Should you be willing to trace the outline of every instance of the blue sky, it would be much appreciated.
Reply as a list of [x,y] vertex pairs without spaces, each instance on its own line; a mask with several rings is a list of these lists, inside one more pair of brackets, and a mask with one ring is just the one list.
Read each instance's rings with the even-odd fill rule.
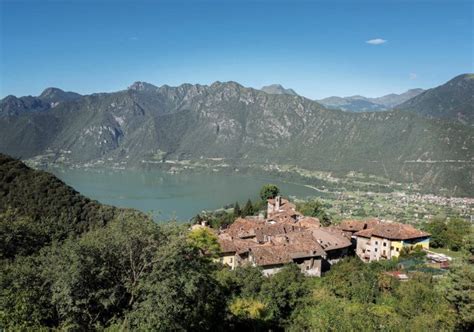
[[258,88],[266,84],[279,83],[311,98],[320,98],[332,95],[355,95],[377,96],[417,87],[428,88],[439,85],[459,74],[473,71],[473,1],[438,0],[428,1],[230,1],[81,1],[77,0],[43,1],[0,0],[0,98],[9,95],[37,95],[49,85],[83,93],[121,90],[139,79],[158,85],[178,85],[185,82],[207,84],[217,81],[236,81],[244,85]]

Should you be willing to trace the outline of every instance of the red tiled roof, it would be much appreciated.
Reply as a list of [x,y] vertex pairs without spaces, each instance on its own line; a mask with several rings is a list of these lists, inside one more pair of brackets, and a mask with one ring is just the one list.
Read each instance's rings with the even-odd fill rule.
[[314,217],[309,217],[305,216],[298,220],[297,224],[302,227],[309,228],[317,228],[321,227],[320,221],[318,218]]
[[293,259],[315,257],[319,257],[325,252],[317,242],[309,243],[303,244],[292,244],[264,245],[256,246],[251,248],[250,251],[255,263],[259,266],[263,266],[285,264],[293,261]]
[[364,220],[343,220],[338,226],[341,230],[350,232],[354,232],[363,230],[369,228],[371,228],[380,223],[380,220],[376,219],[368,219]]
[[413,239],[430,236],[430,234],[417,229],[412,226],[407,224],[393,223],[381,223],[371,228],[357,232],[354,235],[362,237],[369,238],[373,236],[395,240],[404,240]]
[[265,221],[261,219],[255,218],[237,218],[224,232],[230,235],[235,238],[239,238],[254,237],[256,229],[265,226]]
[[339,249],[346,248],[351,246],[351,241],[346,237],[339,231],[329,229],[325,228],[319,228],[317,229],[312,229],[312,233],[314,238],[315,238],[325,251],[327,251]]

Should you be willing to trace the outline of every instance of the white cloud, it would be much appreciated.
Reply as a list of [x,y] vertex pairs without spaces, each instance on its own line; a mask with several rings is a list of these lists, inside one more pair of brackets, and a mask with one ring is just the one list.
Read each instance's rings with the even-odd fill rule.
[[383,44],[387,42],[388,41],[380,38],[374,38],[376,39],[371,39],[366,41],[366,43],[373,45],[379,45]]
[[419,76],[415,73],[410,73],[409,75],[409,79],[412,80],[416,80],[418,77]]

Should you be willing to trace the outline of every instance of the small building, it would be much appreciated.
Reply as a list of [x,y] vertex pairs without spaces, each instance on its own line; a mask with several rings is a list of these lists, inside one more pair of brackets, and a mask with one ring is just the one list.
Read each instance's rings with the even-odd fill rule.
[[268,221],[273,222],[296,222],[300,218],[304,216],[300,212],[296,211],[296,205],[281,197],[282,196],[277,196],[273,199],[267,199],[267,217]]
[[383,259],[390,259],[394,257],[398,257],[403,248],[412,249],[419,245],[423,249],[429,249],[429,240],[430,234],[417,229],[410,225],[397,223],[391,223],[381,223],[374,226],[354,233],[357,242],[356,253],[362,260],[368,262]]

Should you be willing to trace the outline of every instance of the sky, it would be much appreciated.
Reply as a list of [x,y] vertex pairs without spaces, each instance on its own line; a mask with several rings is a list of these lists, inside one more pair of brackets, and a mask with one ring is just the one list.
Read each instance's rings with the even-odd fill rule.
[[340,96],[359,95],[374,97],[394,92],[399,93],[411,88],[429,88],[437,86],[462,73],[474,72],[473,39],[473,1],[440,0],[410,1],[406,0],[350,1],[234,1],[230,0],[210,1],[144,1],[82,0],[43,1],[0,0],[0,98],[9,95],[38,95],[46,88],[51,86],[84,94],[125,89],[135,81],[145,81],[159,86],[165,84],[174,86],[184,83],[210,84],[215,81],[236,81],[245,86],[259,88],[265,85],[278,83],[304,96],[315,99],[336,95]]

